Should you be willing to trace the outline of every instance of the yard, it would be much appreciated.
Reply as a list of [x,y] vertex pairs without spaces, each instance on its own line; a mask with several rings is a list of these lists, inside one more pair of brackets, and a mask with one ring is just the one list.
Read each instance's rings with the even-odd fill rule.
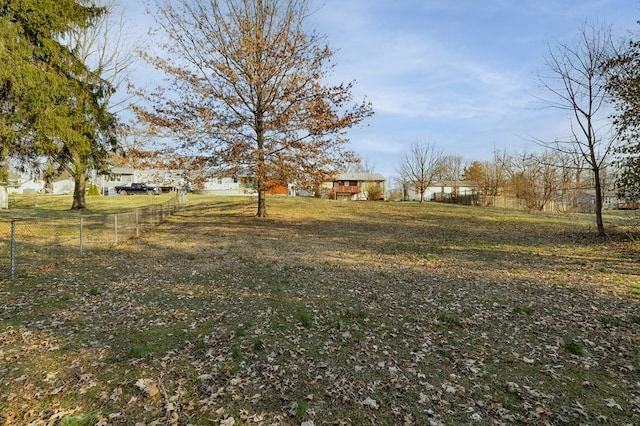
[[254,219],[255,199],[190,196],[188,205],[152,231],[118,245],[80,257],[51,259],[0,285],[0,424],[116,425],[120,424],[321,425],[589,424],[640,425],[640,246],[630,238],[639,236],[637,212],[606,213],[610,239],[596,238],[592,216],[529,214],[506,210],[437,204],[357,202],[275,197],[267,199],[268,219]]

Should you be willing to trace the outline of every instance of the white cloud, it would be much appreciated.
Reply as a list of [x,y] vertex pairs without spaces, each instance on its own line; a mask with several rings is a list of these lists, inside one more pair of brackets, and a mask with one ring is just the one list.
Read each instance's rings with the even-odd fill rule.
[[[330,77],[332,81],[357,81],[353,94],[357,101],[365,96],[372,101],[376,115],[367,121],[368,127],[351,129],[352,147],[363,157],[370,158],[383,174],[392,174],[403,151],[418,138],[427,137],[440,144],[447,153],[464,155],[467,159],[490,158],[493,147],[517,150],[521,147],[531,147],[531,139],[552,139],[565,133],[566,117],[556,111],[539,109],[533,93],[537,92],[536,70],[543,67],[548,40],[564,39],[574,33],[579,23],[589,19],[607,20],[622,32],[637,29],[636,20],[640,19],[640,2],[625,0],[528,0],[488,0],[480,2],[476,0],[316,0],[317,5],[325,4],[310,19],[320,34],[327,34],[329,45],[335,49],[335,73]],[[147,16],[136,22],[147,23]]]

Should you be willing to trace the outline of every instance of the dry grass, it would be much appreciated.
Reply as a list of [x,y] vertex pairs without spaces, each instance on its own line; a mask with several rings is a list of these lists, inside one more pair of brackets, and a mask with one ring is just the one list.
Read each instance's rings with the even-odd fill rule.
[[160,195],[149,196],[145,195],[123,196],[95,196],[87,195],[87,209],[78,211],[70,211],[73,201],[72,195],[30,194],[9,194],[9,210],[0,210],[0,218],[45,218],[58,217],[62,215],[73,216],[114,213],[163,203],[176,196],[176,193],[164,193]]
[[189,206],[154,231],[102,254],[36,269],[14,281],[0,282],[0,421],[22,425],[41,419],[43,424],[136,424],[325,424],[640,424],[640,270],[638,246],[622,236],[624,220],[610,239],[603,241],[593,235],[590,216],[529,215],[510,211],[432,204],[352,203],[307,199],[269,198],[269,219],[255,219],[253,200],[192,197]]

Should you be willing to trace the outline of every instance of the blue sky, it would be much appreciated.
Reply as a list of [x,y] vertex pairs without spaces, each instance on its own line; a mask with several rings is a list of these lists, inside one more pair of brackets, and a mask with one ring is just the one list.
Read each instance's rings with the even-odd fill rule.
[[467,161],[490,159],[494,149],[516,152],[539,150],[533,139],[551,140],[567,135],[569,122],[566,113],[545,107],[538,99],[549,94],[541,90],[537,77],[538,72],[544,72],[548,44],[575,38],[580,24],[608,23],[619,37],[640,32],[640,0],[314,0],[320,8],[310,19],[319,33],[326,34],[331,48],[335,50],[336,69],[330,78],[337,82],[356,81],[355,100],[368,97],[376,113],[363,127],[350,129],[351,148],[388,179],[394,176],[403,155],[412,143],[427,141],[436,144],[445,154],[460,155]]
[[325,0],[325,5],[314,17],[318,31],[327,34],[331,47],[337,50],[335,78],[346,81],[357,80],[355,93],[358,98],[366,95],[372,102],[377,114],[368,121],[368,126],[350,131],[352,148],[379,172],[390,178],[394,175],[403,154],[411,144],[420,141],[434,142],[445,154],[460,155],[466,160],[489,160],[495,149],[521,152],[540,149],[532,142],[536,138],[551,140],[569,133],[566,113],[545,107],[538,97],[549,95],[541,89],[537,76],[544,68],[549,43],[572,40],[576,35],[580,24],[604,22],[612,26],[614,33],[623,36],[639,31],[640,2],[636,0],[384,0]]

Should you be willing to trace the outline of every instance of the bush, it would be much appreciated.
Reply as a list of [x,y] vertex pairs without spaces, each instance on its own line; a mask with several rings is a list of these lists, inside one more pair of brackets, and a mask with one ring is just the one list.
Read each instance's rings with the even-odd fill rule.
[[97,185],[93,184],[90,184],[88,191],[88,194],[91,196],[100,195],[100,190]]
[[384,193],[380,185],[374,185],[369,188],[368,189],[367,200],[369,201],[373,201],[384,200]]

